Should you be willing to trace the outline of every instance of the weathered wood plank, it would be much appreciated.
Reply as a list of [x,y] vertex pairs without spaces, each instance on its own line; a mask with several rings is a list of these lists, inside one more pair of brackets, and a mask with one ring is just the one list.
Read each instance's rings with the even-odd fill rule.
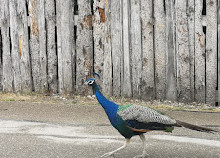
[[141,47],[142,41],[141,42],[142,37],[141,32],[141,28],[140,9],[140,0],[134,0],[132,1],[131,2],[131,28],[130,26],[131,32],[131,58],[132,76],[132,83],[133,97],[138,98],[142,97],[141,96],[141,78],[142,72],[141,74],[142,68],[142,51]]
[[29,0],[29,5],[30,25],[31,30],[30,41],[31,63],[32,70],[33,84],[33,88],[35,92],[45,93],[48,89],[46,67],[46,60],[47,62],[46,53],[46,45],[45,26],[45,22],[44,17],[45,19],[44,8],[44,0],[37,1],[35,0]]
[[27,9],[26,4],[27,2],[23,0],[17,0],[17,5],[18,23],[18,28],[17,26],[18,34],[18,40],[20,60],[20,69],[21,75],[22,81],[21,79],[22,88],[22,92],[28,93],[32,92],[32,79],[31,72],[30,53],[29,47],[28,30],[28,24]]
[[[218,106],[220,106],[220,44],[218,43],[218,102]],[[218,24],[218,41],[219,43],[220,39],[220,0],[218,0],[218,14],[217,12],[218,16],[218,20],[217,18]]]
[[64,91],[64,87],[63,84],[64,80],[63,75],[63,66],[62,62],[63,64],[62,51],[61,47],[62,43],[61,45],[62,41],[61,43],[62,40],[61,35],[61,0],[56,0],[56,19],[57,35],[57,52],[58,68],[58,92],[61,93]]
[[141,0],[141,14],[142,34],[142,71],[141,90],[141,95],[143,99],[150,100],[155,99],[155,91],[154,72],[154,64],[153,37],[153,0],[149,1],[143,0]]
[[202,20],[202,16],[203,0],[195,0],[195,101],[204,103],[205,101],[205,37],[206,39],[204,32],[203,33]]
[[30,23],[30,28],[31,32],[30,39],[30,44],[31,62],[32,71],[33,85],[33,90],[37,92],[40,92],[41,88],[40,73],[40,64],[39,57],[40,59],[39,52],[39,28],[38,24],[37,9],[37,4],[36,0],[30,0],[29,2],[28,11],[29,9]]
[[154,32],[155,44],[154,42],[155,48],[155,76],[156,94],[156,99],[165,99],[166,95],[166,48],[166,20],[164,6],[165,5],[163,0],[155,0],[154,3],[154,13],[155,21]]
[[56,0],[57,6],[57,16],[58,46],[58,64],[59,88],[59,92],[62,93],[72,93],[73,91],[73,56],[75,52],[74,51],[74,23],[73,14],[74,10],[73,6],[73,2],[72,0],[68,0],[64,1]]
[[[175,40],[176,26],[175,22],[176,20],[176,15],[175,4],[173,0],[169,0],[171,1],[166,1],[166,42],[167,40],[166,47],[166,53],[167,57],[166,68],[166,90],[166,98],[169,100],[176,101],[177,99],[177,81],[176,83],[177,72],[176,61],[177,63],[176,54],[176,38]],[[177,4],[180,2],[176,2]]]
[[85,0],[79,0],[78,3],[79,12],[77,30],[76,53],[77,51],[76,60],[76,66],[77,64],[76,73],[76,84],[77,94],[84,94],[84,95],[89,93],[92,94],[88,91],[88,87],[84,84],[86,80],[90,77],[91,77],[93,70],[93,45],[92,26],[92,20],[91,5],[91,1]]
[[177,75],[178,97],[178,101],[183,102],[190,102],[191,96],[190,90],[191,88],[191,84],[190,65],[190,59],[189,40],[189,36],[187,11],[187,1],[176,0],[176,21],[177,27],[176,25],[177,45],[176,51],[177,53]]
[[194,54],[195,50],[195,28],[194,30],[195,24],[195,9],[194,0],[188,0],[187,10],[188,20],[188,33],[189,39],[188,37],[189,45],[190,61],[190,90],[191,96],[190,100],[193,101],[194,101],[195,97],[195,93],[194,89],[195,85],[194,80],[195,79],[194,76],[195,72],[194,70],[195,62],[194,64],[195,58]]
[[105,30],[104,47],[104,59],[103,76],[103,93],[108,96],[112,96],[113,90],[112,92],[113,87],[112,78],[112,56],[111,34],[111,24],[110,20],[111,14],[111,1],[109,0],[105,0],[105,16],[106,20],[105,25]]
[[103,76],[104,58],[104,50],[105,44],[104,46],[105,36],[105,24],[106,20],[105,13],[105,0],[94,0],[93,9],[94,14],[93,29],[94,50],[94,71],[99,74],[100,74],[100,80],[96,80],[99,82],[100,89],[102,89],[103,85]]
[[12,64],[10,46],[10,34],[9,27],[10,23],[9,10],[9,1],[7,0],[1,0],[0,3],[1,3],[0,7],[1,11],[1,24],[2,42],[3,46],[2,47],[3,52],[2,53],[3,71],[3,91],[8,92],[13,92],[13,79]]
[[129,1],[125,0],[123,0],[123,59],[124,65],[123,78],[123,82],[122,95],[126,97],[131,97],[132,95],[131,77],[131,62],[130,55],[131,53],[130,48],[131,44],[130,37],[130,19],[131,21],[130,14],[130,5],[131,5]]
[[123,51],[122,38],[122,1],[120,0],[118,1],[111,1],[111,34],[112,50],[112,54],[113,72],[113,95],[116,96],[120,96],[121,94],[121,90],[123,86],[122,84],[123,78],[123,70],[122,72],[123,66],[123,60],[122,55]]
[[47,61],[46,44],[46,31],[45,14],[45,0],[38,0],[37,3],[37,13],[39,34],[39,53],[40,71],[40,77],[39,77],[41,82],[40,85],[40,91],[44,93],[47,92],[48,92],[48,87],[47,70]]
[[[0,91],[4,90],[3,89],[3,82],[2,84],[3,80],[3,70],[2,55],[3,55],[2,52],[2,39],[1,30],[1,26],[0,28]],[[0,10],[0,16],[2,13],[0,8]],[[1,21],[0,23],[1,25]]]
[[206,4],[207,16],[206,14],[207,19],[207,23],[206,42],[206,103],[210,103],[214,105],[215,105],[216,100],[216,96],[217,78],[217,1],[215,0],[206,0]]
[[19,48],[18,37],[18,32],[17,27],[18,29],[17,9],[17,4],[15,0],[11,0],[10,2],[9,0],[9,4],[10,20],[10,30],[11,44],[11,48],[12,66],[13,69],[12,69],[14,81],[14,91],[17,92],[21,91],[22,87],[21,86],[21,79],[20,62]]
[[55,5],[55,1],[53,0],[46,0],[45,3],[45,9],[46,27],[46,38],[47,54],[48,62],[47,60],[48,74],[48,84],[49,92],[54,93],[56,93],[58,90],[58,82],[57,77],[58,79],[57,68],[58,65],[56,47],[55,38],[55,34],[56,34],[55,30],[56,24]]
[[[2,36],[1,31],[2,33],[1,26],[1,18],[2,10],[0,6],[0,91],[3,91],[3,69],[2,56],[3,56],[2,51]],[[1,4],[1,0],[0,2]]]

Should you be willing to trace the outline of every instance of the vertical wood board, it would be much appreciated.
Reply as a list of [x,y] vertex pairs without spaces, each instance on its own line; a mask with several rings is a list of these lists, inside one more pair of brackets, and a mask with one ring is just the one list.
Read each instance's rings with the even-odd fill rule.
[[102,90],[103,84],[103,68],[105,63],[104,62],[104,57],[105,33],[105,24],[106,20],[105,13],[105,0],[100,0],[102,1],[96,0],[94,0],[93,9],[94,15],[93,28],[93,32],[94,50],[94,71],[100,75],[100,79],[98,80],[97,81],[99,85],[101,90]]
[[130,49],[131,45],[130,36],[130,28],[131,22],[130,11],[131,5],[129,1],[125,0],[123,0],[123,60],[124,58],[123,63],[124,63],[123,80],[122,95],[127,97],[131,97],[132,95],[131,78],[131,61],[130,56],[131,52]]
[[47,56],[48,78],[48,87],[50,92],[53,93],[57,93],[58,91],[58,79],[57,81],[58,76],[57,72],[58,66],[58,62],[56,48],[55,38],[56,30],[55,31],[56,24],[55,5],[55,1],[53,0],[46,0],[45,3],[45,11],[46,29],[46,43],[47,49],[46,47],[47,52]]
[[57,26],[57,43],[58,63],[58,78],[59,92],[62,93],[72,93],[73,91],[73,55],[75,50],[74,49],[74,27],[73,14],[74,10],[73,7],[73,3],[71,0],[65,1],[56,0],[56,4],[57,20],[56,18]]
[[57,33],[56,31],[57,35],[57,52],[58,68],[58,91],[59,93],[63,93],[65,89],[64,88],[64,84],[63,67],[64,66],[63,63],[62,44],[62,36],[61,36],[62,34],[61,29],[62,31],[61,26],[61,0],[56,0],[56,21]]
[[[176,24],[175,26],[176,16],[175,4],[172,0],[170,1],[166,1],[166,42],[166,55],[167,60],[166,65],[166,84],[167,82],[166,89],[166,98],[173,101],[177,100],[177,83],[176,79],[177,75],[176,61],[176,38],[175,34],[176,30]],[[178,2],[177,3],[178,5]]]
[[[218,43],[218,75],[217,74],[218,78],[218,106],[220,106],[220,44]],[[220,0],[218,0],[218,14],[217,12],[218,20],[217,18],[218,26],[218,41],[219,43],[220,39]]]
[[45,0],[39,0],[38,3],[37,11],[39,31],[39,53],[40,71],[40,82],[41,80],[40,86],[41,92],[45,93],[48,92],[48,87],[47,70],[47,61],[46,44],[46,32],[45,9]]
[[179,0],[176,3],[176,25],[177,23],[176,29],[177,39],[176,37],[177,47],[176,51],[177,55],[177,74],[178,94],[178,100],[181,102],[190,102],[191,96],[190,90],[191,88],[190,64],[191,58],[190,60],[189,40],[189,35],[187,11],[187,1],[183,1]]
[[17,9],[17,2],[15,0],[11,0],[10,2],[9,0],[9,4],[10,20],[10,29],[11,45],[11,49],[12,65],[12,69],[14,82],[14,91],[17,92],[21,91],[22,90],[21,83],[21,77],[20,64],[20,60],[18,38],[18,32],[17,27],[18,29]]
[[17,27],[18,33],[18,42],[20,62],[20,69],[21,75],[22,81],[21,79],[22,88],[22,92],[28,93],[32,92],[32,84],[31,67],[30,54],[29,43],[28,21],[27,12],[26,1],[22,0],[17,0],[17,5],[18,23],[18,29]]
[[138,98],[140,98],[141,94],[141,80],[142,62],[142,50],[141,43],[142,45],[141,36],[141,26],[140,5],[140,1],[138,0],[135,0],[131,1],[131,25],[130,30],[131,28],[131,58],[132,76],[132,83],[133,97]]
[[204,103],[205,101],[205,37],[206,39],[204,32],[203,33],[202,20],[202,14],[203,0],[195,0],[195,101],[198,102]]
[[92,76],[93,68],[93,49],[92,24],[91,1],[86,0],[85,0],[78,1],[79,14],[78,17],[77,33],[76,50],[77,53],[76,58],[77,56],[76,63],[77,68],[76,71],[76,84],[77,94],[92,94],[90,93],[92,92],[88,91],[88,87],[84,84],[88,78]]
[[28,7],[30,19],[30,32],[31,30],[30,37],[30,44],[31,62],[32,71],[33,85],[33,90],[36,92],[42,92],[40,72],[41,71],[40,54],[40,49],[39,36],[39,32],[38,15],[38,2],[35,0],[29,0],[29,5]]
[[207,13],[206,18],[207,22],[206,41],[206,103],[210,103],[214,105],[215,105],[216,100],[216,96],[217,78],[217,41],[218,43],[217,36],[217,1],[215,0],[206,0],[206,7]]
[[112,96],[113,92],[112,74],[112,53],[111,36],[111,20],[110,22],[111,16],[111,1],[109,0],[105,0],[105,20],[106,18],[105,25],[105,29],[104,46],[104,59],[103,76],[103,93],[107,95],[108,96]]
[[166,48],[166,20],[164,6],[165,5],[163,0],[155,0],[154,3],[154,15],[155,21],[154,30],[154,34],[155,56],[155,76],[156,94],[156,99],[165,99],[166,95]]
[[[3,71],[2,58],[2,41],[1,28],[0,29],[0,91],[4,90],[3,89],[3,82],[2,84],[3,78]],[[0,11],[0,16],[1,14],[1,9]],[[1,22],[1,17],[0,20]]]
[[1,24],[2,42],[2,59],[3,65],[2,63],[3,69],[2,67],[3,71],[3,91],[8,92],[13,92],[13,80],[12,63],[10,47],[10,41],[9,26],[10,26],[9,1],[7,0],[1,0],[0,3],[1,3],[0,7],[2,15],[1,13],[0,17],[1,15]]
[[112,51],[112,55],[113,73],[113,95],[115,96],[119,96],[121,95],[121,91],[123,78],[122,65],[123,65],[122,52],[123,48],[122,43],[122,0],[117,0],[119,1],[111,1],[111,37]]
[[194,71],[195,62],[194,64],[195,58],[194,54],[195,50],[195,1],[193,0],[188,0],[187,10],[188,20],[188,33],[189,39],[188,37],[189,45],[190,61],[190,96],[191,96],[190,100],[193,101],[194,101],[195,97],[194,89],[195,87],[195,81],[194,83],[195,77],[194,78],[195,70]]
[[74,28],[73,9],[73,4],[72,0],[68,0],[64,1],[61,1],[60,3],[61,7],[60,5],[61,17],[60,15],[61,21],[61,44],[62,62],[58,64],[62,64],[62,71],[63,85],[64,93],[72,93],[73,91],[73,60],[72,60],[74,49]]
[[153,18],[153,0],[149,1],[143,0],[141,0],[141,15],[142,35],[142,68],[141,87],[141,93],[142,99],[150,100],[155,99],[155,91],[154,72],[154,63],[153,36],[153,27],[154,23]]

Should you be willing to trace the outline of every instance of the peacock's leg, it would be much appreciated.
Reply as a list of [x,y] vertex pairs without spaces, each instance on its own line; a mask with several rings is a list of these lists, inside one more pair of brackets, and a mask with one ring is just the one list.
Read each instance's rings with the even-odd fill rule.
[[130,144],[130,139],[126,139],[125,143],[124,144],[124,145],[117,149],[113,151],[107,153],[101,156],[102,157],[106,157],[111,156],[115,153],[123,149],[128,146],[129,142]]
[[144,134],[141,134],[140,136],[139,134],[141,141],[142,139],[143,151],[142,155],[135,156],[134,158],[145,158],[146,154],[146,140]]

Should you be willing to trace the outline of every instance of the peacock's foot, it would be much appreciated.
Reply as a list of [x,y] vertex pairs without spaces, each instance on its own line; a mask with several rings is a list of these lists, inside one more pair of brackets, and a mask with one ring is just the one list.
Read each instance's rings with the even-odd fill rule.
[[106,157],[113,156],[114,158],[114,152],[109,152],[105,154],[100,157]]

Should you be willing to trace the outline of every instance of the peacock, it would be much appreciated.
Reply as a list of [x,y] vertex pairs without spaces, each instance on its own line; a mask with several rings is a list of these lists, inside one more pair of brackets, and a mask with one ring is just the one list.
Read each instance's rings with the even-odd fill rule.
[[[135,156],[138,158],[143,158],[147,155],[145,150],[146,146],[145,144],[146,140],[144,134],[145,133],[151,131],[158,130],[168,132],[172,132],[174,129],[174,127],[183,127],[188,128],[194,130],[205,132],[216,132],[215,130],[208,128],[198,126],[176,120],[165,115],[159,112],[147,107],[136,105],[122,105],[120,106],[113,102],[108,100],[100,91],[98,86],[94,78],[86,80],[86,84],[92,87],[98,101],[104,109],[113,127],[117,129],[120,134],[125,137],[125,141],[124,145],[117,149],[113,151],[107,153],[101,156],[102,157],[114,156],[115,153],[127,147],[130,142],[131,137],[138,135],[142,141],[143,151],[142,155]],[[96,72],[95,74],[99,76]]]

